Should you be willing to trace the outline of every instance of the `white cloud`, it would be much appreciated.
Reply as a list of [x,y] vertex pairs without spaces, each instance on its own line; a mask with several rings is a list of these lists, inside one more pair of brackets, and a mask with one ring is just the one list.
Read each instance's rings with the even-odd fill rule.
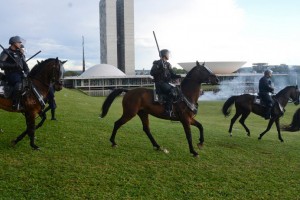
[[[233,0],[191,0],[184,3],[175,0],[173,3],[177,3],[178,9],[171,11],[168,7],[160,6],[165,9],[156,10],[160,3],[154,4],[150,12],[148,6],[148,13],[155,13],[154,11],[161,13],[152,17],[141,17],[138,15],[146,15],[137,11],[136,28],[136,36],[140,42],[143,37],[143,43],[138,42],[135,46],[143,45],[147,48],[151,47],[148,42],[152,40],[152,58],[150,61],[150,56],[142,60],[137,57],[137,66],[149,66],[158,55],[156,51],[155,43],[151,30],[155,30],[157,35],[159,44],[161,48],[167,48],[171,50],[173,64],[184,61],[205,60],[226,60],[231,57],[230,54],[236,52],[230,52],[231,46],[240,43],[239,34],[244,25],[244,11],[238,7]],[[151,0],[145,2],[147,2],[153,4]],[[139,47],[141,51],[143,47]]]

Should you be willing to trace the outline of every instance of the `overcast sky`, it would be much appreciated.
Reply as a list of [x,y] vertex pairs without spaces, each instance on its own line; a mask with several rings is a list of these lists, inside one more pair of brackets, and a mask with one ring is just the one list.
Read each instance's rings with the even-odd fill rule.
[[[162,0],[135,0],[135,35],[136,69],[150,69],[153,61],[158,58],[156,46],[152,31],[155,31],[160,48],[170,49],[172,54],[170,61],[175,67],[177,62],[200,61],[247,61],[246,66],[250,66],[254,62],[266,62],[270,64],[277,64],[300,65],[300,13],[300,0]],[[0,42],[4,47],[8,47],[8,41],[11,36],[19,35],[26,40],[27,59],[39,50],[43,51],[35,58],[39,60],[51,57],[58,57],[62,60],[69,60],[64,66],[69,70],[80,70],[82,65],[82,36],[85,36],[85,43],[86,67],[88,68],[100,62],[99,27],[99,0],[0,0],[1,4],[0,11]],[[30,68],[37,62],[34,58],[29,64]]]

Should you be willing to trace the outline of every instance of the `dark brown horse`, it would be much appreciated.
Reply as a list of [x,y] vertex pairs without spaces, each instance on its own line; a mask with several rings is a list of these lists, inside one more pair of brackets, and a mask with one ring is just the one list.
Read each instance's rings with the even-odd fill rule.
[[283,126],[282,129],[282,130],[291,132],[295,132],[300,130],[300,108],[298,108],[295,112],[293,116],[292,122],[288,125]]
[[[229,116],[231,107],[235,102],[236,112],[231,121],[229,129],[230,136],[232,136],[232,129],[233,125],[237,119],[241,116],[239,121],[246,131],[248,136],[250,136],[250,131],[246,125],[245,126],[245,121],[251,112],[263,117],[265,111],[265,107],[255,103],[255,96],[248,94],[242,94],[242,95],[230,97],[224,104],[222,110],[223,113],[226,117]],[[272,116],[265,131],[261,133],[258,139],[261,139],[265,133],[269,131],[273,124],[275,122],[278,133],[278,137],[281,142],[283,142],[280,131],[280,127],[279,120],[283,113],[282,112],[290,99],[297,105],[299,104],[299,93],[298,86],[288,86],[282,90],[273,97],[276,103],[272,110]]]
[[[110,139],[112,146],[116,146],[115,137],[118,129],[127,122],[137,115],[139,116],[142,122],[144,131],[155,148],[159,150],[160,148],[150,132],[149,123],[149,114],[159,118],[181,122],[184,128],[190,151],[194,156],[198,156],[198,154],[194,149],[192,143],[192,138],[190,125],[196,126],[200,132],[200,143],[198,144],[198,148],[202,147],[204,141],[203,128],[201,124],[194,119],[196,109],[202,83],[210,83],[215,84],[218,82],[218,78],[208,69],[203,64],[201,65],[197,62],[195,67],[186,75],[181,84],[182,99],[173,104],[173,111],[176,115],[171,118],[165,114],[165,109],[163,105],[154,102],[153,89],[139,88],[131,90],[119,89],[114,90],[105,100],[102,106],[102,113],[100,117],[105,117],[114,99],[123,92],[126,92],[122,102],[123,108],[123,115],[115,122],[113,131]],[[194,112],[192,111],[194,107]]]
[[29,88],[27,92],[23,96],[21,101],[24,108],[20,111],[16,111],[12,109],[12,100],[4,97],[0,95],[0,108],[7,111],[12,112],[19,112],[23,113],[26,119],[26,123],[27,127],[25,131],[14,140],[12,142],[13,145],[15,145],[27,135],[29,136],[30,140],[30,146],[34,149],[40,149],[34,142],[35,138],[34,133],[35,135],[35,119],[41,112],[43,108],[39,100],[33,91],[35,87],[35,89],[41,96],[41,97],[45,98],[49,90],[49,85],[53,84],[56,91],[62,90],[63,84],[63,65],[66,61],[63,62],[58,59],[50,58],[35,65],[29,74],[28,79],[29,85],[28,83]]

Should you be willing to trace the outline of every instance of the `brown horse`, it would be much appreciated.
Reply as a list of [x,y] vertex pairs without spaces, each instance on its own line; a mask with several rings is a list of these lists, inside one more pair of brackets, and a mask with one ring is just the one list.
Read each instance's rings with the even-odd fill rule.
[[12,100],[4,97],[0,95],[0,108],[7,111],[12,112],[19,112],[23,113],[26,119],[26,123],[27,127],[25,131],[14,140],[12,142],[13,145],[15,145],[27,135],[29,136],[30,140],[30,146],[36,150],[40,148],[34,143],[35,137],[35,118],[41,113],[43,106],[34,91],[34,90],[38,92],[41,96],[41,97],[45,98],[49,90],[49,85],[53,84],[56,91],[62,90],[63,84],[63,64],[67,61],[61,61],[57,58],[50,58],[35,65],[31,71],[28,76],[28,84],[29,88],[23,96],[21,101],[24,108],[22,110],[16,111],[12,109]]
[[[237,119],[241,116],[239,121],[246,131],[248,136],[250,136],[250,131],[246,125],[245,126],[245,121],[251,112],[263,117],[265,111],[265,107],[255,103],[255,96],[248,94],[242,94],[242,95],[230,97],[224,104],[222,110],[223,113],[226,117],[229,116],[231,107],[235,102],[236,112],[231,121],[229,129],[230,136],[232,136],[232,129],[233,125]],[[261,133],[258,139],[261,139],[265,133],[269,131],[273,124],[275,122],[278,133],[278,137],[281,142],[284,142],[281,136],[280,129],[279,118],[282,116],[284,108],[287,104],[290,98],[297,106],[299,103],[299,93],[298,86],[288,86],[282,90],[273,97],[276,103],[272,110],[272,116],[265,131]]]
[[300,108],[298,108],[295,112],[293,116],[292,122],[288,125],[283,126],[282,129],[282,130],[291,132],[295,132],[300,130]]
[[123,92],[126,92],[122,101],[123,109],[123,115],[115,122],[113,131],[110,139],[112,146],[116,146],[115,137],[118,129],[127,122],[137,115],[139,116],[142,122],[144,131],[155,148],[159,150],[160,148],[150,132],[149,123],[149,114],[162,119],[166,119],[181,122],[184,128],[190,151],[194,156],[198,156],[198,154],[194,149],[192,143],[192,138],[190,125],[196,126],[200,132],[200,143],[198,144],[198,148],[202,147],[204,141],[203,128],[201,124],[194,119],[195,113],[197,110],[197,102],[199,97],[201,85],[203,83],[210,83],[214,84],[218,83],[218,78],[208,69],[204,66],[204,62],[201,66],[197,61],[196,66],[187,74],[180,85],[182,93],[180,100],[173,104],[173,111],[176,115],[172,117],[165,115],[165,109],[163,105],[154,102],[154,97],[153,90],[144,88],[139,88],[131,90],[119,89],[114,90],[106,99],[102,106],[102,111],[101,118],[105,117],[114,99]]

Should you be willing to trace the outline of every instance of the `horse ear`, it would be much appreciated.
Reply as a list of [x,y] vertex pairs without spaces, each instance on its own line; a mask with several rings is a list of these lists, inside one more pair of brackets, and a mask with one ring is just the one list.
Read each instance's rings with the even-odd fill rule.
[[205,66],[205,60],[202,65],[203,66]]
[[200,64],[197,60],[196,62],[196,65],[199,66],[200,66]]
[[62,64],[66,63],[68,60],[64,60],[66,61],[62,61]]

